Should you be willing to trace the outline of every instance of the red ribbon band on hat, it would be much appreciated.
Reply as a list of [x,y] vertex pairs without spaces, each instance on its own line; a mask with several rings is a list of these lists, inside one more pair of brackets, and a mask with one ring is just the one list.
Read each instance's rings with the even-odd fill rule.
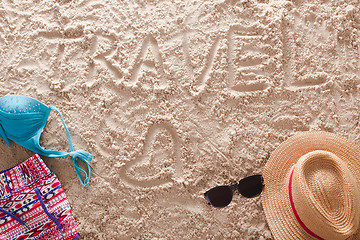
[[295,169],[293,169],[290,176],[289,187],[289,197],[291,205],[292,210],[297,220],[300,225],[307,233],[316,238],[320,240],[325,240],[314,233],[309,229],[306,226],[301,220],[295,208],[294,201],[293,203],[292,190],[292,178],[294,170]]

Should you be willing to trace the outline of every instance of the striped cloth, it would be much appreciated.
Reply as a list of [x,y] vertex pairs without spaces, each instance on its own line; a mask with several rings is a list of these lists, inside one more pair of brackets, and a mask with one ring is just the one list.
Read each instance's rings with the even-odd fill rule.
[[55,174],[48,169],[40,157],[37,154],[22,163],[9,169],[0,172],[0,240],[67,240],[78,239],[79,237],[75,220],[72,215],[70,206],[68,200],[60,183]]

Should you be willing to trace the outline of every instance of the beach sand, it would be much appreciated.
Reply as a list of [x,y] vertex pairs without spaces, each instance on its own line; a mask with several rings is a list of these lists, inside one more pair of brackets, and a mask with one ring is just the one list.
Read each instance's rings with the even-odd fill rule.
[[[359,80],[360,9],[358,0],[273,1],[259,0],[215,0],[193,1],[169,0],[160,1],[70,0],[47,1],[37,0],[2,0],[0,6],[0,96],[11,94],[26,95],[59,108],[71,133],[75,149],[83,149],[93,154],[91,183],[85,189],[77,178],[70,158],[43,158],[47,165],[58,177],[69,199],[82,239],[272,239],[261,205],[261,197],[247,199],[236,193],[229,207],[217,209],[207,205],[202,193],[215,186],[233,183],[248,175],[261,174],[271,152],[284,140],[299,131],[322,130],[337,133],[360,144],[359,107]],[[66,135],[58,114],[52,111],[40,143],[48,149],[69,151]],[[34,154],[12,143],[10,147],[0,140],[1,169],[15,166]]]

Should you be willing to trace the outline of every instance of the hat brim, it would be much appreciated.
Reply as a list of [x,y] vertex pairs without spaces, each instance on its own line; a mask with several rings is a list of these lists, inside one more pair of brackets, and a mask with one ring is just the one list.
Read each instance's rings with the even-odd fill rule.
[[[296,163],[300,157],[314,150],[325,150],[333,153],[345,161],[356,180],[359,187],[360,185],[360,147],[353,142],[336,134],[319,131],[310,131],[296,134],[279,145],[271,155],[266,164],[263,174],[265,187],[261,196],[263,206],[266,218],[270,229],[275,239],[282,240],[316,239],[307,233],[300,225],[297,221],[291,207],[289,197],[288,187],[291,169]],[[360,239],[360,230],[354,236],[348,239]]]

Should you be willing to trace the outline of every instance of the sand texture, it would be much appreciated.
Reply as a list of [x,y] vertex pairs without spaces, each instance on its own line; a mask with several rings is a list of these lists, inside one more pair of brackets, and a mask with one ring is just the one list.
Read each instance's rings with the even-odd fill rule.
[[[273,239],[263,212],[260,197],[247,200],[236,193],[231,204],[223,209],[211,208],[203,198],[203,193],[214,186],[233,183],[246,176],[261,173],[270,154],[283,141],[298,131],[322,130],[340,134],[360,144],[359,105],[360,4],[358,0],[316,0],[312,1],[292,0],[214,0],[192,1],[170,0],[127,1],[105,0],[1,0],[0,6],[0,96],[15,94],[30,96],[60,109],[72,135],[75,149],[83,149],[93,154],[91,186],[84,188],[78,180],[70,158],[43,158],[50,169],[58,176],[69,199],[83,239]],[[52,112],[41,139],[41,144],[48,149],[68,150],[66,135],[58,114]],[[0,139],[1,169],[10,167],[23,161],[34,153],[13,144],[9,147]]]

